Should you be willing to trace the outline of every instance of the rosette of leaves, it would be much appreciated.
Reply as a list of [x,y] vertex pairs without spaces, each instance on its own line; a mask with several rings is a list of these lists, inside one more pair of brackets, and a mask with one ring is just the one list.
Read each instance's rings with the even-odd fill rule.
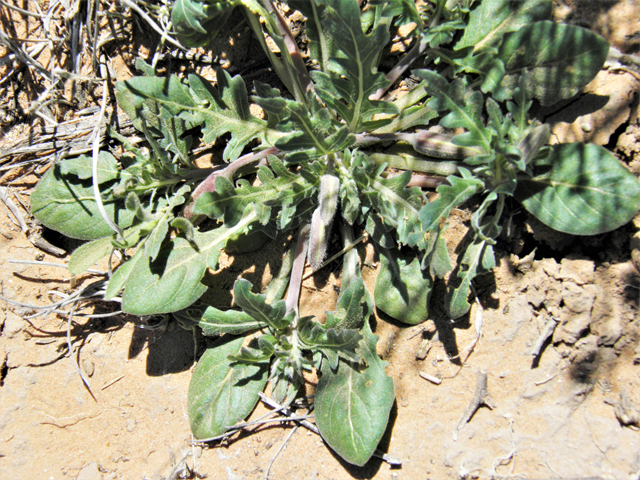
[[[548,145],[549,127],[528,116],[534,101],[545,106],[574,96],[598,73],[606,58],[609,46],[598,36],[582,28],[550,22],[551,0],[480,0],[431,0],[419,8],[412,2],[375,0],[362,12],[355,0],[288,1],[305,16],[311,62],[305,62],[285,21],[269,0],[206,1],[178,0],[171,18],[181,40],[190,45],[205,45],[230,8],[241,8],[287,91],[254,81],[251,96],[243,79],[218,69],[215,86],[198,75],[157,77],[143,61],[137,66],[145,74],[116,84],[117,101],[149,142],[145,150],[125,144],[126,154],[118,159],[105,152],[92,159],[85,157],[56,164],[40,182],[32,197],[32,212],[44,225],[88,242],[71,255],[70,270],[76,274],[117,249],[123,259],[108,280],[106,298],[121,296],[123,311],[138,315],[173,313],[183,325],[223,338],[203,355],[195,371],[189,394],[189,415],[193,431],[199,438],[215,436],[252,411],[268,379],[278,399],[290,402],[301,388],[304,370],[315,368],[322,374],[314,407],[321,436],[346,460],[360,466],[368,461],[385,429],[393,400],[393,385],[375,351],[375,339],[366,322],[375,308],[402,322],[414,325],[427,319],[433,282],[449,274],[445,306],[453,319],[469,312],[469,294],[474,277],[495,267],[494,247],[500,235],[508,198],[513,198],[549,227],[581,236],[607,232],[629,221],[640,209],[640,184],[605,148],[583,144]],[[236,309],[219,310],[200,300],[207,289],[202,278],[217,269],[221,248],[252,244],[260,237],[274,237],[280,232],[292,232],[297,242],[285,257],[291,260],[262,295],[252,293],[248,282],[239,279],[234,288]],[[298,315],[298,294],[305,261],[316,271],[329,253],[331,233],[340,230],[346,252],[338,304],[324,325]],[[451,261],[444,236],[450,212],[474,198],[479,202],[456,265]],[[354,232],[365,231],[377,247],[382,264],[372,296],[363,283]],[[394,28],[413,21],[412,47],[393,70],[381,72],[378,66]],[[193,145],[224,141],[223,164],[212,170],[199,170],[193,164]],[[385,99],[385,91],[412,66],[419,85],[397,100]],[[428,202],[420,186],[425,184],[425,174],[443,175],[435,201]],[[454,136],[428,130],[437,125],[465,132]],[[251,102],[263,108],[264,119],[250,113]],[[268,49],[265,34],[279,47],[279,55]]]

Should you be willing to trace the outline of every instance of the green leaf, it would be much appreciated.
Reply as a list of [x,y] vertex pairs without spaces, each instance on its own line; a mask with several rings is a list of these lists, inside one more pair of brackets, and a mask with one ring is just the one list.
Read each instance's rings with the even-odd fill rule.
[[124,263],[118,267],[109,280],[105,294],[105,300],[110,300],[116,296],[121,291],[134,269],[136,263],[145,258],[144,249],[140,247],[133,256]]
[[[92,179],[93,175],[92,160],[92,156],[82,155],[75,158],[63,160],[60,164],[60,169],[63,174],[75,175],[82,180]],[[104,151],[100,151],[98,157],[97,171],[98,183],[99,185],[119,178],[119,174],[118,163],[111,153]]]
[[396,249],[392,250],[380,249],[381,266],[375,284],[374,297],[376,306],[386,314],[401,322],[412,325],[418,324],[428,319],[428,304],[431,294],[433,282],[430,274],[422,269],[420,259],[405,255]]
[[221,227],[205,233],[196,233],[193,241],[191,242],[182,237],[176,237],[162,246],[156,259],[152,262],[146,255],[138,259],[128,274],[124,287],[122,307],[125,312],[137,315],[146,315],[172,312],[186,308],[198,300],[207,288],[201,281],[207,268],[216,269],[221,249],[225,247],[227,240],[244,231],[257,220],[255,215],[249,215],[232,228]]
[[231,78],[226,71],[219,69],[217,73],[217,88],[213,87],[206,79],[194,74],[189,75],[188,84],[184,84],[174,75],[167,78],[151,77],[136,77],[116,83],[116,92],[119,105],[131,118],[136,128],[143,130],[142,121],[147,121],[166,135],[170,134],[173,127],[166,123],[162,124],[161,119],[174,121],[176,117],[183,121],[185,130],[201,126],[204,142],[211,143],[224,133],[230,133],[231,137],[223,153],[223,158],[228,161],[235,160],[249,142],[255,139],[266,141],[268,135],[281,136],[266,126],[266,122],[251,115],[245,84],[239,76]]
[[458,262],[458,266],[454,271],[451,276],[445,297],[445,307],[450,318],[455,319],[465,315],[469,310],[471,305],[468,301],[468,297],[471,285],[471,281],[479,274],[487,272],[495,267],[495,259],[492,245],[489,245],[485,240],[475,237],[473,242],[466,247],[462,260]]
[[515,31],[535,21],[551,19],[552,4],[551,0],[486,0],[480,3],[478,7],[471,11],[468,25],[462,37],[455,47],[456,50],[468,47],[474,47],[474,51],[478,52],[498,45],[503,35],[508,32]]
[[198,305],[193,305],[185,309],[174,313],[180,320],[184,321],[189,325],[197,325],[201,327],[205,336],[219,336],[226,333],[234,335],[241,335],[266,327],[266,323],[259,322],[245,312],[231,309],[224,311],[218,309],[212,306]]
[[343,329],[337,330],[333,328],[329,328],[311,320],[311,316],[298,319],[298,328],[299,338],[306,348],[316,351],[320,351],[325,355],[329,362],[330,367],[333,371],[338,368],[338,357],[357,362],[358,358],[356,351],[362,336],[357,329]]
[[354,143],[355,138],[349,131],[347,127],[332,119],[330,109],[321,106],[312,96],[309,100],[310,106],[293,100],[273,98],[255,98],[256,103],[271,115],[277,115],[281,117],[277,127],[279,131],[287,134],[275,142],[276,147],[287,152],[298,152],[298,154],[290,154],[287,158],[291,163],[333,153],[344,149]]
[[376,344],[378,337],[373,335],[367,321],[362,332],[364,336],[361,355],[367,367],[356,366],[346,362],[341,362],[337,372],[326,371],[319,380],[316,392],[314,407],[317,426],[323,439],[347,462],[360,466],[365,465],[376,449],[385,431],[394,401],[394,389],[393,380],[384,373],[386,363],[379,358],[376,352]]
[[189,386],[187,404],[189,421],[193,435],[197,438],[202,439],[217,436],[223,433],[230,427],[248,417],[259,400],[258,393],[264,389],[267,379],[268,363],[252,365],[232,366],[228,356],[239,352],[244,338],[229,339],[226,335],[214,346],[206,350],[194,370]]
[[80,274],[88,269],[100,260],[110,254],[114,248],[112,244],[112,237],[105,237],[103,238],[97,239],[82,245],[75,250],[70,257],[68,267],[69,273],[72,275]]
[[373,0],[369,2],[370,5],[381,6],[382,10],[380,14],[383,17],[396,17],[395,25],[399,26],[414,22],[420,28],[422,28],[422,20],[415,1],[413,0],[391,0],[387,1],[379,0]]
[[464,178],[453,176],[446,177],[450,184],[437,186],[438,198],[424,206],[420,211],[420,220],[425,231],[431,231],[437,228],[441,219],[447,219],[452,209],[462,204],[483,188],[483,182],[476,178],[475,179],[467,169],[460,168]]
[[577,235],[594,235],[613,230],[623,225],[632,219],[640,208],[640,184],[637,178],[622,165],[612,154],[602,147],[592,144],[572,143],[551,146],[551,156],[534,164],[534,172],[539,172],[535,177],[519,178],[516,197],[528,211],[541,221],[555,230]]
[[177,38],[184,46],[192,48],[204,46],[216,37],[221,27],[225,25],[234,7],[243,2],[236,0],[221,0],[200,2],[195,0],[176,0],[173,6],[171,14],[171,21],[176,33]]
[[337,330],[346,329],[359,329],[368,318],[370,313],[368,306],[368,294],[362,278],[359,274],[349,280],[347,285],[343,284],[340,291],[335,312],[327,312],[327,319],[325,325],[328,328],[333,328]]
[[347,123],[350,132],[357,133],[373,127],[372,117],[377,114],[399,114],[396,106],[388,102],[369,100],[369,96],[389,84],[382,73],[377,72],[377,64],[380,52],[386,44],[389,37],[388,26],[383,23],[377,24],[369,34],[364,34],[360,20],[360,10],[356,2],[336,0],[327,1],[322,20],[323,26],[331,36],[336,54],[330,58],[326,65],[327,71],[310,73],[316,84],[316,93],[328,105]]
[[428,268],[432,277],[444,278],[445,274],[452,270],[452,266],[451,261],[447,247],[446,241],[443,235],[447,225],[445,224],[442,228],[438,227],[435,231],[430,232],[429,237],[422,264],[422,269],[424,270]]
[[292,311],[287,314],[285,300],[280,300],[272,304],[266,302],[266,295],[262,294],[255,294],[251,292],[252,284],[247,280],[240,278],[235,283],[233,293],[235,303],[246,313],[259,323],[265,324],[276,330],[280,330],[289,326],[295,313]]
[[271,166],[277,177],[267,166],[259,167],[258,176],[263,185],[253,186],[244,180],[238,181],[236,186],[224,176],[216,178],[215,191],[203,193],[196,201],[193,213],[206,215],[213,218],[224,220],[226,226],[231,227],[237,223],[248,211],[254,211],[264,226],[270,219],[271,207],[285,207],[290,218],[279,218],[279,229],[287,229],[293,220],[294,214],[301,215],[297,208],[303,201],[314,196],[320,181],[319,176],[314,175],[315,167],[307,168],[298,175],[289,172],[279,159],[272,157],[270,161]]
[[[39,182],[31,196],[31,211],[35,218],[41,222],[47,227],[69,237],[84,240],[90,240],[110,236],[113,232],[100,214],[95,202],[91,180],[81,180],[75,175],[64,173],[59,165],[54,165]],[[124,207],[124,202],[115,199],[109,191],[103,189],[102,196],[102,201],[108,216],[123,229],[132,225],[135,215]]]
[[516,32],[506,34],[497,56],[504,63],[505,75],[500,86],[508,91],[516,89],[520,75],[525,75],[527,91],[532,97],[538,99],[544,105],[550,105],[563,99],[570,98],[582,90],[600,71],[608,55],[609,45],[606,40],[589,30],[571,25],[558,24],[550,21],[529,24]]
[[[411,235],[421,231],[421,227],[418,214],[423,202],[424,197],[420,189],[416,187],[406,188],[412,173],[408,171],[396,176],[385,178],[380,175],[384,169],[384,165],[374,169],[372,160],[362,154],[357,154],[352,171],[358,185],[363,214],[369,209],[376,210],[386,225],[395,229],[400,243],[408,244]],[[369,232],[369,221],[367,217],[367,229]]]
[[481,146],[487,151],[491,151],[491,134],[482,124],[483,94],[477,91],[466,97],[466,84],[460,77],[450,83],[442,76],[437,73],[427,70],[415,70],[415,74],[427,81],[425,88],[434,98],[429,102],[429,106],[437,111],[446,110],[450,112],[439,122],[443,126],[449,128],[461,127],[469,131],[467,133],[454,137],[454,143],[465,146]]

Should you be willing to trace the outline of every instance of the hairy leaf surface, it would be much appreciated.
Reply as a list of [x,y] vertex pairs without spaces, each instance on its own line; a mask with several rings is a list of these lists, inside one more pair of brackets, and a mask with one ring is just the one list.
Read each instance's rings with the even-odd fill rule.
[[472,280],[479,274],[488,272],[495,267],[495,259],[492,245],[489,245],[486,241],[476,237],[471,244],[466,247],[462,260],[458,261],[458,266],[454,271],[451,276],[445,297],[445,307],[450,318],[455,319],[465,315],[469,310],[471,305],[468,301],[468,298]]
[[248,281],[241,278],[236,281],[233,292],[234,296],[234,302],[246,313],[258,322],[266,324],[276,330],[285,328],[291,323],[294,313],[293,311],[287,314],[285,300],[280,300],[271,304],[267,303],[267,297],[263,294],[255,294],[251,292],[252,284]]
[[470,12],[468,25],[462,37],[455,47],[457,49],[468,47],[473,47],[476,52],[492,47],[496,47],[505,33],[514,31],[535,21],[551,19],[552,4],[551,0],[493,0],[480,2],[479,6]]
[[[31,196],[31,213],[44,225],[69,237],[84,240],[91,240],[103,237],[110,236],[113,232],[103,219],[96,205],[92,184],[91,180],[80,180],[76,175],[64,173],[59,165],[54,165],[39,182]],[[132,225],[135,219],[135,215],[124,207],[124,201],[114,198],[111,192],[103,190],[102,201],[108,216],[123,229]],[[90,162],[90,157],[84,157]]]
[[429,273],[421,268],[420,259],[406,256],[396,249],[392,250],[380,249],[381,267],[376,279],[374,295],[376,306],[389,316],[406,324],[415,325],[425,321],[428,317],[428,304],[431,294],[433,281]]
[[491,132],[486,129],[482,123],[483,97],[481,93],[476,91],[466,98],[466,84],[460,77],[450,83],[443,77],[437,73],[427,70],[418,70],[414,73],[427,81],[425,88],[429,94],[434,97],[429,103],[430,107],[438,111],[446,110],[450,112],[440,121],[441,125],[450,128],[463,127],[469,132],[454,137],[454,143],[466,146],[481,146],[487,151],[491,151]]
[[576,235],[594,235],[613,230],[630,221],[640,209],[640,184],[635,176],[624,167],[612,154],[602,147],[591,144],[574,143],[568,144],[552,145],[551,156],[537,163],[535,170],[539,173],[533,177],[524,177],[519,179],[516,196],[526,209],[541,221],[555,230]]
[[550,105],[564,99],[569,98],[576,94],[597,75],[606,60],[609,50],[608,42],[593,32],[576,26],[559,24],[549,21],[544,21],[525,26],[516,32],[506,34],[497,56],[504,62],[505,75],[500,86],[508,91],[514,90],[521,75],[525,75],[527,91],[544,105]]
[[232,366],[228,357],[240,351],[244,338],[231,338],[226,334],[217,344],[207,350],[200,359],[193,373],[189,387],[187,403],[189,420],[193,434],[198,440],[213,437],[223,433],[230,427],[246,418],[254,408],[259,399],[258,393],[264,389],[267,379],[268,363]]
[[278,136],[277,132],[270,131],[265,122],[250,114],[246,86],[240,76],[232,77],[220,68],[217,73],[217,87],[213,87],[206,79],[194,74],[189,75],[188,84],[184,84],[174,75],[165,78],[151,77],[134,77],[116,84],[116,91],[119,104],[132,119],[136,128],[142,130],[141,119],[145,119],[153,126],[161,131],[172,131],[171,125],[159,123],[164,118],[168,120],[177,117],[184,121],[184,129],[202,126],[203,140],[208,143],[229,132],[232,136],[223,153],[224,159],[228,161],[235,160],[250,141],[258,139],[266,142],[269,135]]
[[246,229],[249,225],[257,220],[256,215],[249,215],[234,227],[229,229],[223,227],[204,233],[196,233],[193,241],[189,241],[182,237],[176,237],[161,248],[157,259],[152,261],[145,255],[137,261],[126,279],[122,305],[123,311],[138,315],[145,315],[155,313],[168,313],[183,309],[194,303],[205,291],[206,287],[201,281],[207,268],[216,268],[220,252],[228,240]]
[[362,466],[371,458],[386,428],[394,401],[394,387],[392,379],[386,375],[384,370],[387,363],[379,358],[376,351],[377,336],[373,335],[367,321],[362,331],[363,337],[361,356],[367,368],[341,361],[337,373],[329,371],[323,374],[318,384],[314,403],[316,423],[323,438],[340,456],[350,463]]
[[325,29],[332,37],[336,54],[327,63],[327,71],[313,71],[311,75],[316,84],[316,92],[321,99],[342,117],[351,132],[357,133],[373,126],[379,126],[383,123],[371,121],[374,114],[394,114],[399,113],[395,105],[388,102],[369,100],[369,96],[378,89],[387,85],[388,81],[382,73],[377,72],[377,64],[380,52],[387,42],[389,35],[387,25],[378,24],[369,35],[363,33],[360,18],[360,10],[356,2],[340,0],[324,0],[326,6],[322,20]]

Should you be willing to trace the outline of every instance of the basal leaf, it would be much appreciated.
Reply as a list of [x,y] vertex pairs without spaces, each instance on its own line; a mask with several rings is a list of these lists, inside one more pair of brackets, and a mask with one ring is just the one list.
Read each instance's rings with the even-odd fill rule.
[[495,259],[492,245],[489,245],[485,240],[475,237],[473,242],[467,246],[462,257],[451,276],[445,297],[445,307],[450,318],[455,319],[465,315],[469,310],[471,305],[468,300],[471,282],[478,274],[487,272],[495,267]]
[[443,234],[447,227],[446,223],[443,227],[439,227],[434,231],[430,232],[422,264],[422,269],[426,271],[427,267],[432,277],[444,278],[445,274],[452,270],[452,266],[451,261],[447,247],[446,241]]
[[259,399],[258,393],[262,391],[266,385],[268,370],[268,363],[252,365],[232,366],[228,356],[239,353],[244,339],[242,337],[233,339],[225,335],[217,344],[206,350],[194,370],[189,386],[187,404],[189,421],[193,435],[200,439],[209,438],[222,434],[230,427],[246,418],[254,408]]
[[84,272],[100,260],[110,254],[114,248],[112,244],[112,237],[104,237],[84,244],[77,248],[70,257],[68,265],[68,270],[71,275],[76,275]]
[[183,83],[174,75],[165,78],[153,77],[136,77],[116,83],[116,91],[119,104],[131,118],[136,128],[142,130],[141,118],[145,118],[153,126],[168,135],[171,129],[169,125],[161,123],[159,119],[171,119],[178,117],[184,121],[185,130],[202,126],[204,141],[209,143],[226,133],[231,133],[231,138],[224,149],[223,158],[228,161],[235,160],[250,141],[257,139],[265,141],[268,135],[280,136],[266,126],[266,122],[250,114],[246,88],[240,76],[232,77],[220,68],[217,73],[217,88],[212,86],[206,79],[194,74],[189,75],[188,84]]
[[266,326],[266,324],[261,324],[245,313],[239,310],[228,309],[224,311],[203,303],[201,299],[187,308],[173,313],[173,315],[180,323],[183,327],[189,329],[199,325],[205,336],[220,336],[226,333],[233,335],[240,335],[257,330]]
[[290,162],[295,162],[333,153],[344,149],[354,143],[355,137],[350,134],[347,127],[332,119],[330,110],[322,106],[311,97],[309,101],[309,106],[297,101],[280,98],[256,98],[255,102],[270,114],[276,114],[280,116],[280,121],[277,126],[278,130],[287,134],[276,141],[276,146],[281,150],[292,153],[287,157]]
[[[288,171],[275,156],[271,161],[271,165],[277,176],[267,167],[261,167],[258,172],[258,177],[263,185],[255,186],[251,185],[245,180],[239,180],[235,186],[231,181],[224,177],[217,177],[214,191],[205,193],[199,196],[195,204],[194,213],[206,215],[213,218],[224,220],[226,226],[232,227],[250,210],[254,211],[263,225],[269,221],[272,207],[277,208],[288,207],[291,217],[295,214],[300,215],[297,206],[307,199],[313,197],[321,180],[313,174],[313,169],[307,169],[302,175],[296,175]],[[280,219],[279,224],[280,229],[288,228],[286,219]]]
[[552,0],[492,0],[480,2],[477,8],[471,11],[468,25],[462,37],[455,47],[456,50],[472,46],[476,52],[492,47],[496,47],[505,33],[516,30],[533,22],[551,19]]
[[358,185],[361,200],[364,210],[375,210],[380,216],[385,224],[395,229],[398,237],[398,241],[405,244],[409,244],[409,237],[416,232],[420,232],[420,222],[418,216],[419,209],[422,207],[423,195],[420,189],[416,187],[406,188],[412,173],[408,171],[396,176],[385,178],[379,175],[381,168],[373,170],[372,161],[363,155],[358,154],[352,171]]
[[[92,179],[93,175],[92,160],[92,156],[82,155],[78,157],[70,159],[66,159],[60,163],[60,169],[63,174],[75,175],[82,180]],[[120,175],[116,159],[108,151],[100,151],[98,158],[97,171],[97,183],[100,185],[109,181],[118,179]]]
[[338,359],[343,358],[353,361],[357,361],[358,357],[356,353],[362,336],[357,329],[340,329],[328,328],[314,321],[309,317],[298,319],[298,327],[299,337],[305,348],[321,352],[327,357],[331,369],[334,370],[338,368]]
[[450,185],[440,185],[437,189],[439,197],[426,205],[420,210],[420,220],[425,231],[431,231],[437,228],[441,219],[447,219],[452,209],[462,204],[483,188],[483,183],[480,179],[474,178],[466,169],[461,169],[468,173],[463,179],[457,176],[453,176],[446,177]]
[[271,200],[277,196],[277,191],[273,189],[264,188],[260,186],[256,187],[252,186],[245,180],[240,179],[235,187],[230,180],[224,177],[217,177],[215,181],[215,191],[204,193],[198,197],[193,210],[195,214],[203,214],[215,218],[223,220],[227,226],[232,227],[242,219],[248,206],[259,204]]
[[360,10],[356,2],[337,0],[324,0],[325,7],[322,23],[327,32],[332,36],[333,44],[336,54],[330,58],[326,65],[327,71],[319,72],[312,72],[311,76],[316,84],[316,92],[321,99],[335,110],[347,124],[350,132],[357,133],[367,129],[374,114],[394,114],[399,113],[396,107],[388,102],[369,100],[369,96],[382,87],[386,86],[388,82],[382,73],[377,72],[377,64],[380,52],[386,44],[389,37],[388,26],[380,22],[368,35],[363,32],[360,20]]
[[525,75],[527,91],[532,97],[538,99],[544,105],[550,105],[560,100],[572,97],[594,78],[603,66],[609,51],[609,45],[606,40],[589,30],[571,25],[558,24],[550,21],[543,21],[524,26],[516,32],[505,35],[497,57],[504,63],[505,75],[500,86],[508,91],[515,89],[520,75]]
[[333,328],[337,330],[346,329],[359,329],[368,318],[370,313],[368,306],[368,293],[364,284],[362,277],[358,275],[351,278],[347,285],[343,284],[339,295],[335,312],[327,312],[327,318],[325,326],[329,328]]
[[109,280],[105,294],[105,300],[110,300],[119,294],[126,282],[134,270],[136,263],[146,258],[144,254],[144,249],[141,248],[137,250],[135,254],[124,263],[118,267]]
[[300,11],[307,19],[305,26],[305,32],[309,40],[309,49],[311,53],[310,57],[317,60],[322,71],[326,71],[329,58],[334,55],[334,41],[331,35],[323,29],[321,21],[325,7],[321,2],[317,2],[305,0],[291,0],[287,3],[293,8]]
[[577,235],[595,235],[615,229],[631,220],[640,208],[640,184],[635,176],[624,167],[612,154],[602,147],[592,144],[572,143],[551,146],[551,155],[534,166],[535,177],[519,177],[516,196],[526,209],[541,221],[555,230]]
[[171,21],[176,33],[177,38],[184,46],[192,48],[203,46],[215,38],[221,27],[225,25],[234,7],[243,2],[236,0],[217,0],[214,2],[209,1],[185,0],[176,0],[173,6],[171,14]]
[[414,22],[420,28],[422,28],[422,20],[415,1],[411,0],[393,0],[389,1],[373,0],[368,3],[382,8],[380,15],[383,17],[396,17],[395,25],[399,26]]
[[491,134],[484,126],[482,122],[483,98],[482,94],[476,91],[467,98],[465,82],[459,78],[450,83],[443,77],[437,73],[427,70],[415,70],[415,74],[427,81],[425,87],[428,93],[434,97],[429,103],[430,107],[437,111],[448,110],[449,112],[441,121],[441,125],[450,128],[461,127],[469,131],[467,133],[454,137],[454,143],[467,146],[481,146],[487,151],[491,151]]
[[294,311],[287,313],[284,299],[271,304],[266,303],[266,295],[262,294],[255,294],[251,292],[252,284],[248,281],[241,278],[235,282],[233,293],[234,299],[234,303],[240,307],[257,322],[265,324],[276,330],[285,328],[292,322]]
[[425,321],[428,317],[428,304],[431,294],[433,281],[429,273],[421,268],[420,259],[402,254],[398,249],[389,250],[380,249],[381,266],[375,284],[374,297],[376,306],[386,314],[404,323],[415,325]]
[[229,310],[223,311],[208,305],[197,324],[202,328],[204,335],[209,336],[221,335],[227,333],[237,335],[245,334],[267,326],[267,324],[256,320],[245,312],[236,310]]
[[[54,165],[38,183],[31,196],[31,211],[34,216],[47,227],[69,237],[84,240],[90,240],[110,236],[113,232],[109,226],[103,219],[96,205],[91,180],[81,180],[75,175],[64,173],[59,165]],[[131,226],[135,218],[134,214],[126,209],[122,200],[117,200],[102,186],[103,192],[102,201],[108,216],[123,229]]]
[[328,371],[323,374],[317,386],[314,407],[317,426],[324,440],[347,462],[360,466],[366,464],[373,454],[385,431],[394,401],[394,387],[392,379],[385,374],[386,363],[379,358],[376,352],[377,337],[372,334],[367,321],[362,331],[363,337],[361,356],[367,367],[365,368],[341,361],[337,372]]
[[195,302],[205,291],[206,287],[201,280],[207,268],[216,268],[220,252],[228,240],[246,229],[257,220],[256,215],[249,215],[232,228],[221,227],[205,233],[196,233],[194,240],[191,242],[179,236],[166,243],[160,250],[157,258],[153,262],[145,255],[137,261],[125,282],[122,307],[125,312],[138,315],[145,315],[172,312],[186,308]]

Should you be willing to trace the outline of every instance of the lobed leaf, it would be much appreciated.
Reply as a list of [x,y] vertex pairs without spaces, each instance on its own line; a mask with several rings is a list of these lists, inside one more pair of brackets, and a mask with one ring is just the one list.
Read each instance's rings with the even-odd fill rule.
[[255,139],[268,143],[267,138],[278,134],[267,127],[266,122],[252,115],[249,110],[249,103],[245,85],[240,76],[231,77],[225,70],[217,69],[217,88],[212,86],[206,79],[194,74],[189,75],[188,83],[184,84],[174,75],[165,78],[151,77],[136,77],[116,83],[116,93],[119,105],[131,118],[136,128],[143,130],[142,120],[148,121],[165,136],[170,134],[175,125],[176,117],[184,122],[184,130],[201,127],[204,142],[211,143],[223,134],[230,133],[231,137],[223,153],[223,158],[228,161],[235,160],[249,142]]
[[[139,251],[134,258],[136,260],[132,267],[125,270],[126,278],[117,282],[123,284],[124,288],[122,307],[125,312],[138,315],[144,315],[173,312],[186,308],[198,300],[207,287],[200,281],[208,268],[216,268],[220,252],[228,240],[235,237],[238,233],[245,232],[249,226],[257,220],[256,215],[250,214],[232,228],[221,227],[205,233],[196,232],[193,241],[189,241],[182,237],[178,236],[163,245],[154,261]],[[133,259],[123,265],[127,266]]]
[[362,336],[358,330],[345,328],[338,330],[324,326],[316,322],[312,321],[310,317],[307,317],[298,319],[298,332],[301,342],[309,349],[322,352],[328,360],[330,368],[335,371],[338,367],[338,362],[339,358],[343,358],[353,361],[357,361],[358,357],[356,353]]
[[233,291],[234,303],[255,320],[269,326],[275,330],[280,330],[289,326],[295,314],[292,311],[287,314],[285,300],[280,300],[272,304],[267,303],[265,294],[255,294],[251,292],[252,284],[247,280],[240,278],[235,282]]
[[[358,154],[353,164],[353,175],[358,185],[362,212],[367,214],[367,230],[370,234],[375,235],[369,228],[374,226],[378,219],[373,215],[366,213],[370,210],[376,211],[387,226],[395,229],[400,243],[409,244],[411,235],[421,230],[418,214],[423,202],[424,197],[420,189],[416,187],[406,188],[411,176],[411,172],[405,172],[396,176],[385,178],[379,175],[385,166],[374,168],[372,161],[362,154]],[[379,229],[374,238],[379,238],[379,234],[389,232],[385,229]]]
[[468,170],[461,168],[460,170],[465,172],[462,178],[453,175],[448,177],[449,185],[444,184],[437,187],[437,191],[439,195],[437,199],[429,203],[422,208],[419,215],[424,230],[428,232],[436,229],[439,225],[440,219],[447,219],[452,209],[462,204],[483,188],[483,182],[476,178],[474,178]]
[[204,46],[216,37],[221,27],[225,25],[234,7],[242,3],[240,0],[222,0],[208,1],[186,0],[176,0],[171,11],[171,22],[175,30],[177,38],[184,46],[192,48]]
[[417,70],[413,72],[426,81],[425,90],[435,98],[429,101],[429,106],[437,111],[448,110],[449,112],[440,122],[442,126],[449,128],[461,127],[469,131],[467,133],[454,137],[454,143],[466,146],[481,146],[487,151],[491,151],[491,132],[485,128],[482,121],[483,97],[481,93],[476,91],[466,98],[466,84],[460,77],[450,83],[442,76],[437,73],[427,70]]
[[471,305],[468,300],[471,282],[478,274],[487,272],[495,267],[495,259],[492,246],[485,241],[476,236],[472,243],[466,247],[463,255],[456,268],[449,279],[449,283],[445,297],[445,308],[450,318],[455,319],[465,315],[469,310]]
[[389,38],[388,25],[379,22],[368,35],[363,32],[360,20],[360,10],[356,2],[340,0],[323,0],[325,6],[322,19],[322,25],[331,36],[335,53],[327,62],[325,71],[312,72],[311,75],[316,84],[315,90],[318,96],[337,113],[346,123],[350,132],[357,133],[389,122],[378,123],[373,121],[372,117],[377,114],[399,114],[396,106],[388,102],[369,100],[369,96],[381,88],[387,86],[388,82],[382,73],[376,72],[379,53],[385,46]]

